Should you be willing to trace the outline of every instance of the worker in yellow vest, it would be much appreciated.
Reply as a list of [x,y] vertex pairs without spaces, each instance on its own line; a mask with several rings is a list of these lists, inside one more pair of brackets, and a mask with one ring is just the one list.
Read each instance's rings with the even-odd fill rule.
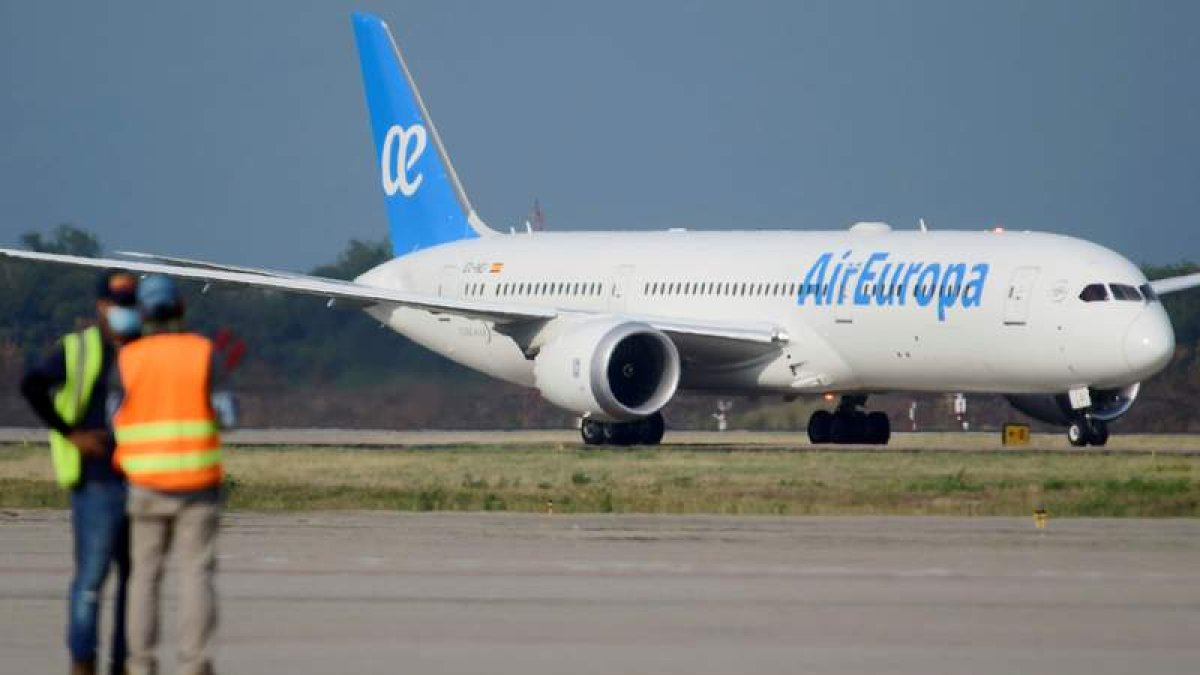
[[97,321],[89,328],[64,336],[46,358],[30,367],[22,378],[21,391],[37,415],[49,427],[53,465],[58,485],[69,490],[75,567],[68,598],[67,641],[74,675],[89,675],[97,672],[98,622],[101,589],[110,567],[115,567],[114,616],[110,653],[113,674],[123,672],[126,647],[124,619],[126,586],[129,575],[128,524],[125,513],[126,485],[123,476],[112,465],[114,442],[109,423],[108,401],[118,346],[140,333],[140,316],[135,307],[137,279],[130,272],[105,271],[99,278],[96,303]]
[[189,675],[212,674],[212,645],[217,619],[214,581],[222,470],[217,421],[211,402],[213,343],[205,337],[183,330],[184,303],[174,282],[165,276],[148,276],[138,287],[138,303],[143,319],[143,337],[120,350],[118,365],[122,400],[112,422],[117,442],[115,461],[130,483],[127,511],[130,516],[132,572],[129,588],[127,671],[132,675],[149,675],[157,672],[156,652],[159,630],[159,594],[167,552],[176,549],[180,577],[179,672]]

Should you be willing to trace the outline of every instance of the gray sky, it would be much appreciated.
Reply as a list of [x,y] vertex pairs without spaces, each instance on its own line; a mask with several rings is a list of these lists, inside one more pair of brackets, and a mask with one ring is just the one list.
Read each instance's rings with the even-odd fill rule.
[[68,3],[0,1],[0,243],[13,245],[21,232],[69,221],[97,232],[107,246],[301,270],[333,258],[349,238],[380,238],[387,230],[348,14],[356,8],[374,11],[391,24],[475,205],[495,228],[518,224],[540,196],[550,229],[747,228],[836,229],[857,220],[880,219],[907,229],[922,215],[936,229],[972,229],[992,226],[1057,231],[1095,240],[1142,262],[1200,259],[1196,217],[1200,212],[1200,2],[849,2],[449,2]]

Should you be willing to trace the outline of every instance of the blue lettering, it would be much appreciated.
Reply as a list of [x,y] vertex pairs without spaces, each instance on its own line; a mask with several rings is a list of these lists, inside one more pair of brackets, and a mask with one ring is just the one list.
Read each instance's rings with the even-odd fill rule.
[[862,270],[855,288],[854,299],[854,304],[860,306],[869,305],[871,300],[870,296],[865,291],[865,287],[871,283],[876,277],[871,268],[874,263],[883,261],[888,257],[887,253],[877,252],[870,255]]
[[989,265],[983,263],[974,265],[971,269],[972,273],[976,275],[973,279],[966,284],[963,293],[962,307],[967,308],[980,306],[985,283],[989,270]]
[[945,321],[947,309],[953,306],[957,299],[964,281],[966,272],[966,265],[961,263],[947,265],[945,274],[939,284],[942,288],[938,303],[938,321]]
[[915,296],[918,305],[923,307],[928,306],[932,299],[936,289],[941,269],[940,263],[932,263],[925,267],[918,278]]
[[824,282],[828,265],[832,257],[832,253],[822,253],[807,273],[801,286],[798,298],[798,305],[803,305],[810,294],[814,297],[814,305],[822,305],[822,300],[819,289]]
[[910,286],[912,277],[918,273],[922,267],[922,263],[915,263],[910,265],[904,276],[904,280],[899,290],[900,300],[899,304],[904,305],[906,304],[906,299]]
[[850,260],[853,250],[846,250],[834,265],[834,252],[821,253],[808,270],[798,290],[797,303],[803,306],[811,296],[815,305],[843,305],[850,301],[857,306],[881,306],[906,305],[910,293],[919,307],[927,307],[937,299],[936,311],[939,322],[946,321],[948,311],[957,305],[967,309],[980,306],[990,266],[981,262],[970,267],[965,263],[890,262],[890,252],[877,251],[870,254],[865,261]]
[[892,304],[892,294],[887,283],[888,274],[891,270],[893,266],[890,262],[884,265],[878,277],[878,282],[876,286],[874,295],[876,305],[888,305]]

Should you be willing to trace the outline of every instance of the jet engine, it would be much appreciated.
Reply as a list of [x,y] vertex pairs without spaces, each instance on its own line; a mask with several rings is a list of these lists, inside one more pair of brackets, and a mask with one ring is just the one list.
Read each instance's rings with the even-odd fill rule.
[[673,397],[679,382],[681,369],[678,351],[669,337],[649,325],[630,321],[600,320],[581,324],[560,335],[540,348],[534,363],[535,386],[547,400],[563,408],[604,420],[620,422],[643,418],[658,411]]
[[[1070,425],[1078,416],[1071,407],[1068,395],[1064,394],[1007,395],[1006,399],[1016,409],[1037,420],[1062,426]],[[1140,383],[1134,383],[1124,387],[1113,389],[1090,388],[1092,406],[1089,411],[1092,418],[1107,422],[1115,420],[1129,411],[1137,397],[1140,389]]]

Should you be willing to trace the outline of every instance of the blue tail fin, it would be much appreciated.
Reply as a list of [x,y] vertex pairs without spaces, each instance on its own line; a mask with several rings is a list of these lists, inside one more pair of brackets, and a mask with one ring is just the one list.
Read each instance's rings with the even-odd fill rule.
[[386,24],[375,16],[355,12],[353,21],[366,97],[379,164],[394,253],[398,256],[452,241],[489,235],[493,233],[476,215],[456,174],[412,77]]

